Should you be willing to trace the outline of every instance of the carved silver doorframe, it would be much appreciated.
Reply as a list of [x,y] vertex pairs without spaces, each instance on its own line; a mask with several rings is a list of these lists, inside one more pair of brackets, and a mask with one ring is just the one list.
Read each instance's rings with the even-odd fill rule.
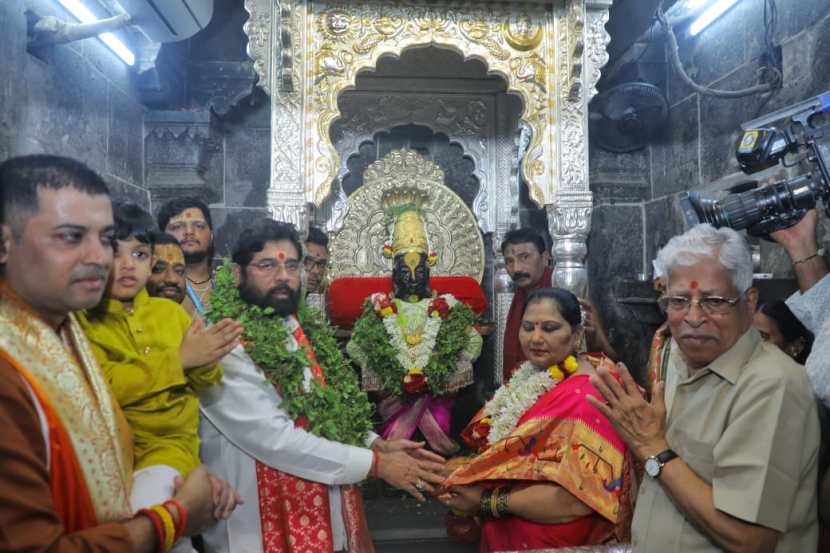
[[[250,17],[244,28],[249,38],[248,51],[259,77],[259,85],[272,97],[271,181],[267,200],[273,218],[292,222],[305,231],[313,204],[321,204],[343,166],[327,135],[330,122],[341,116],[335,101],[341,91],[353,84],[358,69],[373,65],[384,52],[399,55],[404,48],[431,45],[447,46],[486,62],[489,70],[507,78],[509,91],[521,94],[525,107],[521,122],[528,145],[520,166],[533,200],[546,208],[555,264],[554,282],[583,296],[587,287],[586,244],[591,222],[592,199],[588,179],[588,105],[607,57],[608,36],[604,28],[613,0],[557,0],[545,3],[498,2],[491,5],[449,0],[428,4],[422,1],[244,0]],[[493,241],[497,247],[510,226],[517,223],[516,191],[495,185],[487,190],[488,206],[496,206],[482,218],[481,227],[494,232]],[[495,275],[499,295],[496,305],[505,305],[504,278],[503,269]]]

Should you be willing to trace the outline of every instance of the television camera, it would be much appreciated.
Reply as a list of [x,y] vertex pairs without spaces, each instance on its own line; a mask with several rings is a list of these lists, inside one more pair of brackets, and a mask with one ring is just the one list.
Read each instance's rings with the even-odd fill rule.
[[[815,167],[811,172],[776,182],[768,186],[759,187],[757,182],[739,185],[730,189],[730,193],[721,199],[705,197],[699,192],[691,192],[681,203],[685,218],[692,223],[707,222],[716,227],[727,226],[737,230],[746,229],[750,235],[768,238],[769,233],[791,227],[821,200],[830,217],[830,116],[830,90],[817,96],[742,124],[743,132],[736,146],[736,158],[744,174],[753,174],[781,163],[786,167],[792,167],[806,160]],[[782,128],[770,125],[785,118],[790,121]],[[802,154],[793,161],[788,161],[787,156]]]

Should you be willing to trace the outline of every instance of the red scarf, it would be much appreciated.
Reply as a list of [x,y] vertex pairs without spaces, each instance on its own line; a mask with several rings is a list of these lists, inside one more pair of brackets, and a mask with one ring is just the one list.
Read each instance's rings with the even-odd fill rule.
[[[263,553],[330,553],[334,551],[329,500],[329,489],[327,485],[304,479],[282,472],[257,461],[256,466],[263,547]],[[361,497],[356,485],[341,486],[342,510],[347,535],[348,551],[374,553],[374,548],[368,531]],[[293,335],[300,347],[304,348],[308,356],[313,377],[324,386],[326,383],[325,377],[302,327],[298,325]],[[295,427],[308,429],[308,421],[303,416],[295,421]]]
[[505,331],[503,347],[503,383],[507,382],[520,364],[526,360],[519,343],[519,331],[521,324],[521,316],[523,307],[528,296],[535,290],[552,286],[553,268],[546,267],[542,277],[537,285],[526,288],[519,288],[515,291],[508,314]]

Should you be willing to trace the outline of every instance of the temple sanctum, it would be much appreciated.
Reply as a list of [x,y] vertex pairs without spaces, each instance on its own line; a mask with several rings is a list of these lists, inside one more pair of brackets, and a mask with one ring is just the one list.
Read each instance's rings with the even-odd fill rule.
[[[265,218],[292,223],[304,239],[314,227],[328,238],[323,283],[306,298],[336,324],[344,352],[367,297],[401,287],[393,271],[425,269],[431,293],[470,308],[475,335],[441,393],[452,396],[442,448],[451,453],[462,429],[514,367],[505,366],[505,338],[519,281],[501,248],[508,231],[531,227],[544,241],[550,282],[587,300],[592,323],[604,329],[606,347],[644,384],[650,341],[665,318],[658,307],[653,259],[670,238],[696,223],[688,192],[716,197],[747,181],[734,149],[744,123],[830,90],[830,2],[822,0],[779,1],[771,20],[769,0],[200,0],[2,0],[0,8],[0,161],[19,154],[48,153],[75,157],[103,176],[115,200],[133,201],[155,215],[166,201],[187,196],[198,196],[211,210],[215,268],[229,255],[242,230]],[[378,552],[474,552],[477,546],[447,537],[446,507],[433,500],[422,505],[384,486],[368,485],[364,490],[368,521]],[[778,245],[752,235],[755,274],[762,297],[779,298],[796,289],[792,266]],[[406,330],[417,315],[395,312],[411,350],[420,347],[436,308],[431,302],[418,330]],[[383,398],[383,374],[364,361],[354,365],[366,391]],[[777,166],[750,179],[780,178],[798,173]],[[696,4],[725,6],[701,23]],[[737,99],[710,91],[758,89]],[[408,381],[421,377],[414,352]],[[418,426],[417,438],[430,438],[426,426]]]

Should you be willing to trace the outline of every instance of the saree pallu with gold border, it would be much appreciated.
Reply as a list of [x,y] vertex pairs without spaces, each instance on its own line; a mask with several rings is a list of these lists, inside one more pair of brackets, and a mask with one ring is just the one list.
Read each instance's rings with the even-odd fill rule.
[[130,430],[97,365],[87,340],[74,316],[70,314],[59,330],[54,329],[27,306],[4,282],[0,281],[0,355],[29,386],[44,418],[44,435],[48,449],[49,474],[53,503],[67,534],[108,522],[123,520],[133,515],[128,499],[132,481],[132,446]]
[[[481,551],[510,551],[598,544],[616,541],[627,542],[630,538],[630,522],[633,510],[633,472],[629,453],[608,420],[584,399],[589,395],[601,398],[600,394],[591,384],[588,375],[578,374],[568,378],[541,396],[519,420],[511,435],[488,448],[451,474],[444,484],[444,488],[480,483],[490,486],[499,486],[548,482],[561,486],[593,510],[593,514],[570,522],[557,524],[540,524],[511,515],[501,519],[484,519],[481,528]],[[590,356],[591,364],[613,368],[613,362],[602,356]],[[468,434],[482,417],[481,411],[473,419],[464,434]]]

